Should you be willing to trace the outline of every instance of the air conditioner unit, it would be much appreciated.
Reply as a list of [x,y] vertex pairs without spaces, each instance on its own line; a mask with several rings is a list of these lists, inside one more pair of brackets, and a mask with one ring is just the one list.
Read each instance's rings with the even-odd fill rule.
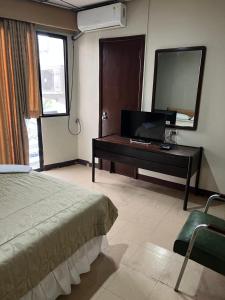
[[124,4],[120,3],[115,3],[117,4],[113,4],[78,12],[77,19],[78,27],[80,31],[84,32],[97,30],[111,28],[125,27],[126,25],[126,7]]

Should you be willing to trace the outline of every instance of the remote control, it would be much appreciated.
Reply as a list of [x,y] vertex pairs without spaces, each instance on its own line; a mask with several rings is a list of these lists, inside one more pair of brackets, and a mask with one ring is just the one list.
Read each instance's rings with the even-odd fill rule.
[[160,145],[160,149],[167,150],[171,150],[172,149],[172,145],[167,143],[164,143]]

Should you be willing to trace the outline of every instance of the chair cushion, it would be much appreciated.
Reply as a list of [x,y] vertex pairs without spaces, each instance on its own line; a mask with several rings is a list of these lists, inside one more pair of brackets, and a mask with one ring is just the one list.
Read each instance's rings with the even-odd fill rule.
[[[225,237],[219,235],[215,233],[203,230],[198,233],[190,258],[191,259],[215,271],[225,275]],[[181,231],[177,239],[174,244],[173,251],[181,255],[185,256],[188,248],[189,242],[196,227],[201,224],[209,224],[214,225],[220,228],[225,229],[225,221],[214,216],[197,211],[193,211],[188,218]]]

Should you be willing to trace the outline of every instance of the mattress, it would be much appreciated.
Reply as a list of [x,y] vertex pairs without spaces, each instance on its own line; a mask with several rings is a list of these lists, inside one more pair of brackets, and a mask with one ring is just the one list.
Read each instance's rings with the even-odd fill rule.
[[110,200],[104,195],[88,191],[78,186],[63,182],[46,175],[35,172],[25,174],[0,174],[0,285],[0,300],[15,300],[20,298],[33,288],[60,264],[65,261],[87,242],[97,236],[105,235],[109,230],[117,217],[117,210]]

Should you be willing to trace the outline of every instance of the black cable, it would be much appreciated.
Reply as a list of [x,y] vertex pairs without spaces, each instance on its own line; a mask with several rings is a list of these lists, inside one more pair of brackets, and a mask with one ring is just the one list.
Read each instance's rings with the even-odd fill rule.
[[74,47],[75,49],[75,40],[73,40],[73,49],[72,53],[73,57],[72,60],[72,74],[71,78],[72,82],[71,83],[71,87],[69,103],[69,108],[68,125],[68,130],[70,134],[76,136],[80,134],[82,129],[81,126],[80,120],[78,119],[76,119],[76,123],[79,125],[79,129],[78,132],[75,133],[71,130],[70,125],[71,114],[71,110],[73,95],[74,76],[74,69],[75,59],[74,57],[75,51]]

